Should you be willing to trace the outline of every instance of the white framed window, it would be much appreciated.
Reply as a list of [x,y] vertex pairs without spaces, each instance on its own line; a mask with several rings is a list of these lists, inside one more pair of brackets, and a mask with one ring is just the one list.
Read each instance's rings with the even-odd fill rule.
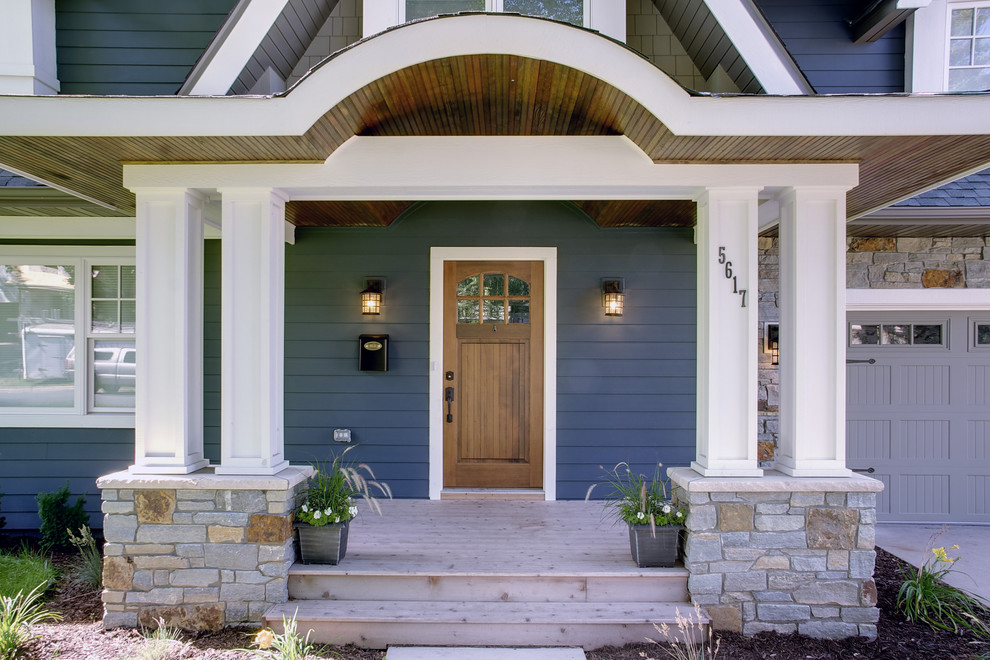
[[896,347],[909,346],[934,348],[947,346],[948,319],[939,321],[909,322],[895,320],[848,323],[848,347]]
[[948,32],[946,39],[947,45],[945,81],[945,90],[950,91],[981,91],[990,90],[990,2],[970,2],[968,3],[949,3],[948,8],[947,26]]
[[471,11],[508,12],[549,18],[581,26],[587,24],[585,6],[585,0],[399,0],[399,23],[444,14]]
[[9,247],[0,247],[0,427],[132,427],[134,406],[135,338],[135,307],[136,301],[134,251],[133,247]]

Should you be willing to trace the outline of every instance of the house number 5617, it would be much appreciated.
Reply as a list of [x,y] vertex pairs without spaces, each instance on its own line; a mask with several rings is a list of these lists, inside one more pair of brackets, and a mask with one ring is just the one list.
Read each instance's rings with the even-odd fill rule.
[[747,307],[747,289],[742,289],[738,288],[737,276],[733,274],[732,265],[731,261],[727,260],[724,246],[720,246],[718,253],[718,263],[724,266],[724,275],[726,279],[731,279],[733,286],[733,293],[741,296],[741,307]]

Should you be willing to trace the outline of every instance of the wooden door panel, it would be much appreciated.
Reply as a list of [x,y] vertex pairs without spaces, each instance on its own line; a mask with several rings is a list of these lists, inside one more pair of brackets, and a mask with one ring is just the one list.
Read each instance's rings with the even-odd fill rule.
[[[444,425],[444,485],[450,487],[478,487],[529,488],[542,487],[543,451],[543,262],[495,262],[446,262],[444,269],[444,371],[453,377],[444,380],[444,388],[453,388],[454,398]],[[520,281],[529,288],[522,294]],[[489,287],[489,280],[502,285]],[[510,291],[510,277],[514,283],[514,290]]]

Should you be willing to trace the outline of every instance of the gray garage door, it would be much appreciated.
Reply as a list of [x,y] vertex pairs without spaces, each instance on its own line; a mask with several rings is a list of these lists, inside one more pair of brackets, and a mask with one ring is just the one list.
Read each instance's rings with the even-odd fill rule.
[[882,480],[886,487],[877,504],[880,520],[923,522],[990,522],[990,313],[856,313],[847,315],[847,466]]

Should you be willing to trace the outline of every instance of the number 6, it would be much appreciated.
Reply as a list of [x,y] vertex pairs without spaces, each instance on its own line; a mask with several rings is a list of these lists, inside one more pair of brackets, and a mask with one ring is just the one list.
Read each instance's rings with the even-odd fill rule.
[[726,261],[724,269],[726,278],[730,280],[733,276],[732,267],[732,261]]

